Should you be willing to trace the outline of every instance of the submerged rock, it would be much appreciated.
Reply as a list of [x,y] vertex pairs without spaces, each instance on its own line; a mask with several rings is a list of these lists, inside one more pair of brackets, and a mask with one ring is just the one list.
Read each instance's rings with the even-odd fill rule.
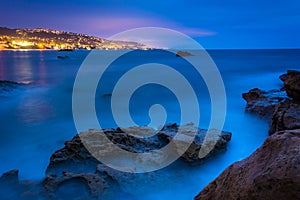
[[21,87],[19,86],[23,86],[28,84],[30,83],[24,82],[17,82],[5,80],[0,80],[0,94],[2,93],[6,93],[11,92],[19,88]]
[[280,78],[284,83],[284,88],[286,91],[288,96],[294,99],[300,100],[300,72],[295,70],[288,70],[286,74],[281,75]]
[[41,196],[41,188],[42,188],[39,182],[27,181],[19,181],[19,179],[18,175],[19,171],[16,169],[14,169],[3,174],[0,178],[0,199],[20,199],[24,200],[39,199]]
[[18,175],[19,171],[16,169],[12,169],[14,170],[11,170],[2,174],[2,176],[0,178],[0,184],[15,184],[19,183]]
[[58,55],[57,58],[60,59],[68,59],[70,57],[66,55]]
[[235,163],[230,166],[219,176],[201,191],[194,199],[266,199],[300,199],[300,135],[300,129],[296,130],[287,130],[275,133],[267,138],[263,145],[247,158],[241,161]]
[[111,199],[112,194],[108,194],[108,186],[104,180],[96,174],[74,174],[65,172],[59,177],[54,175],[50,175],[45,178],[41,181],[19,181],[18,174],[18,170],[12,170],[5,173],[0,177],[0,199],[20,199],[24,200],[39,199],[95,199],[104,198]]

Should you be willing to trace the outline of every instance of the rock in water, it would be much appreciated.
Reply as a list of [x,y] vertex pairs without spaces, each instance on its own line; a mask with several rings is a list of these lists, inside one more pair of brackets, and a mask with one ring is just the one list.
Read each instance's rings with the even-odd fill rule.
[[178,51],[176,54],[177,57],[192,56],[194,55],[189,52],[185,51]]
[[108,193],[108,187],[105,181],[100,177],[96,174],[74,174],[65,172],[59,177],[54,175],[50,175],[41,181],[31,182],[33,181],[19,181],[18,174],[18,170],[12,170],[5,173],[0,177],[0,199],[20,199],[24,200],[39,199],[100,199],[105,198],[110,200],[113,195],[112,193]]
[[57,58],[60,59],[68,59],[69,57],[70,56],[62,55],[58,55]]
[[276,199],[280,200],[293,199],[300,199],[300,129],[295,130],[287,130],[275,133],[267,138],[263,145],[247,158],[241,161],[235,163],[230,166],[218,177],[202,190],[194,199],[262,199],[271,200]]
[[5,80],[0,80],[0,95],[3,94],[7,94],[17,90],[22,86],[28,85],[30,83],[24,82],[17,82]]
[[[181,159],[185,161],[186,162],[194,164],[201,162],[206,159],[210,157],[215,155],[224,150],[226,150],[227,144],[231,139],[232,133],[223,131],[219,134],[215,134],[213,133],[214,129],[210,130],[210,137],[206,137],[207,135],[207,130],[203,129],[198,129],[198,131],[193,141],[187,150],[181,155]],[[170,125],[165,127],[162,131],[158,133],[159,140],[160,139],[164,141],[167,141],[167,143],[171,142],[173,138],[176,133],[169,130]],[[179,154],[180,152],[180,145],[181,143],[173,148],[178,151]],[[205,136],[206,138],[206,142],[204,145]],[[211,142],[212,146],[209,144]],[[184,141],[180,141],[183,142],[184,144]],[[200,155],[203,154],[204,152],[204,155]]]
[[[51,156],[50,163],[47,169],[47,177],[40,181],[33,182],[27,181],[19,181],[18,174],[18,170],[13,170],[3,174],[0,178],[0,199],[83,199],[119,199],[125,196],[130,197],[137,192],[142,195],[143,190],[139,190],[140,186],[154,187],[158,184],[163,184],[166,179],[171,180],[167,172],[158,171],[147,173],[134,173],[118,171],[108,167],[96,160],[87,150],[83,144],[80,137],[77,135],[70,141],[65,142],[65,147],[57,151]],[[179,128],[176,124],[171,124],[163,127],[159,133],[155,136],[144,138],[134,137],[125,133],[120,129],[106,129],[102,131],[114,144],[123,149],[130,152],[148,152],[164,146],[171,141]],[[196,133],[195,140],[187,151],[182,157],[185,161],[193,163],[202,160],[219,152],[225,149],[227,143],[231,138],[231,133],[215,131],[219,134],[214,135],[208,139],[204,139],[207,133],[204,129],[195,129],[199,131]],[[201,147],[205,149],[204,140],[208,143],[213,142],[214,148],[209,150],[208,154],[203,157],[199,158],[199,152]],[[130,127],[130,133],[141,131],[149,131],[148,127]],[[101,152],[105,154],[110,152],[110,148],[104,143]],[[179,127],[187,133],[190,133],[190,125]],[[92,129],[83,133],[90,134],[99,134],[99,131]],[[91,142],[95,142],[95,137],[91,137]],[[179,142],[186,142],[184,139]],[[179,149],[174,148],[175,152]],[[184,136],[191,136],[184,134]]]
[[288,96],[294,99],[300,100],[300,72],[298,71],[292,70],[288,70],[286,74],[281,75],[280,78],[284,83],[284,88],[286,91]]
[[287,98],[285,91],[278,90],[274,90],[266,91],[256,88],[255,88],[248,91],[250,92],[244,93],[242,95],[243,97],[247,102],[245,110],[251,113],[253,113],[271,122],[272,116],[279,102],[281,102]]
[[16,169],[12,170],[11,170],[5,173],[3,173],[3,174],[0,178],[0,184],[15,184],[19,183],[19,180],[18,175],[19,171]]
[[253,113],[261,117],[270,121],[270,125],[269,132],[270,135],[278,131],[283,130],[291,130],[300,128],[300,101],[298,95],[300,95],[299,84],[300,86],[300,72],[296,71],[289,70],[286,74],[280,76],[280,79],[284,81],[284,87],[280,90],[276,90],[264,91],[257,88],[251,90],[247,93],[243,93],[243,97],[247,102],[246,111]]
[[106,192],[107,188],[105,181],[95,174],[74,174],[65,172],[62,177],[57,177],[53,175],[49,175],[43,180],[42,184],[44,188],[44,195],[49,198],[52,199],[88,199],[92,198],[97,199],[104,196]]
[[[49,164],[46,171],[47,174],[55,174],[59,176],[63,171],[75,173],[93,173],[100,162],[95,159],[84,146],[79,136],[77,134],[72,140],[65,142],[65,147],[57,151],[51,156]],[[119,147],[127,151],[135,153],[140,152],[147,152],[162,148],[170,142],[176,134],[179,127],[175,124],[171,124],[166,126],[154,136],[146,138],[141,138],[135,137],[123,132],[121,129],[105,129],[101,131],[105,134],[107,138]],[[172,146],[175,152],[181,155],[181,159],[189,163],[196,163],[225,150],[227,144],[231,138],[231,133],[221,131],[219,135],[214,135],[214,137],[207,137],[205,145],[203,142],[207,131],[199,128],[194,140],[186,152],[180,152],[180,145],[184,144],[184,140],[178,142],[179,146]],[[103,155],[110,155],[110,145],[104,143],[102,144],[97,144],[97,152]],[[81,137],[88,135],[92,137],[91,143],[95,145],[95,139],[99,134],[99,130],[95,130],[91,129],[91,130],[81,133]],[[145,131],[146,127],[133,127],[129,130],[136,133],[139,131]],[[199,158],[200,149],[205,150],[206,154]],[[157,161],[154,157],[153,159],[153,165]],[[189,130],[186,126],[183,130]],[[208,146],[212,144],[214,145],[212,147]],[[84,141],[88,143],[90,141]]]
[[0,199],[19,199],[26,200],[35,199],[39,199],[38,197],[42,194],[40,193],[41,189],[41,185],[37,182],[25,181],[19,181],[18,172],[20,172],[17,169],[6,172],[0,178]]

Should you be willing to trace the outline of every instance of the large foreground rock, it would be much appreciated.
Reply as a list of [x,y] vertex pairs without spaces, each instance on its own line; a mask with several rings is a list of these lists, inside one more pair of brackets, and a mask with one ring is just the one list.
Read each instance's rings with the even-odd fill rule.
[[258,149],[249,157],[241,161],[235,163],[228,167],[224,172],[201,191],[194,199],[258,199],[272,200],[275,199],[281,200],[292,199],[300,199],[300,129],[296,130],[289,130],[278,132],[268,137],[262,146]]
[[[82,136],[76,135],[72,140],[65,142],[65,147],[57,151],[51,156],[49,165],[46,171],[47,175],[43,180],[34,182],[28,181],[19,181],[18,174],[18,170],[13,170],[3,174],[0,178],[0,199],[100,199],[120,199],[125,197],[129,199],[133,199],[137,196],[142,195],[145,187],[156,187],[157,185],[164,184],[164,181],[172,182],[174,177],[170,176],[171,172],[162,170],[146,173],[135,173],[119,171],[108,167],[94,158],[85,147],[81,140]],[[156,135],[149,138],[144,138],[134,137],[124,132],[120,129],[107,129],[103,130],[106,136],[117,146],[127,151],[134,152],[148,152],[163,147],[171,141],[176,134],[179,128],[176,124],[171,124],[163,127]],[[226,144],[231,140],[231,133],[227,132],[217,132],[218,134],[209,134],[209,138],[205,129],[197,129],[197,133],[191,145],[181,158],[186,162],[179,163],[184,165],[173,164],[170,168],[178,170],[178,166],[192,167],[189,165],[185,163],[196,163],[216,154],[226,149]],[[110,152],[110,147],[106,144],[100,144],[100,153],[106,154]],[[131,133],[141,131],[149,131],[149,128],[143,127],[134,127],[130,129]],[[81,134],[94,135],[99,134],[99,130],[90,130]],[[185,133],[190,133],[188,128],[190,125],[184,127]],[[200,150],[208,153],[201,158]],[[95,137],[92,137],[90,142],[95,142]],[[174,146],[174,152],[178,151],[177,146]],[[186,142],[182,137],[180,142]],[[208,148],[213,144],[214,148]],[[209,130],[214,133],[216,130]],[[188,134],[184,136],[191,137]]]
[[[64,171],[68,171],[74,173],[80,173],[95,172],[97,166],[100,162],[95,159],[85,147],[81,140],[84,135],[89,135],[92,141],[84,141],[87,142],[91,142],[94,146],[95,140],[100,131],[91,129],[91,130],[81,133],[81,138],[77,134],[72,140],[65,142],[65,147],[57,151],[51,156],[49,164],[46,171],[47,174],[54,174],[59,175]],[[127,151],[135,153],[140,152],[150,152],[148,151],[159,149],[171,142],[179,127],[175,124],[165,125],[155,136],[147,138],[141,138],[135,137],[123,132],[121,129],[105,129],[101,131],[105,134],[107,138],[119,147]],[[207,131],[203,129],[199,129],[192,143],[185,153],[180,152],[180,146],[174,146],[174,151],[180,154],[183,161],[190,163],[197,163],[203,161],[203,160],[225,150],[227,144],[231,139],[231,133],[223,131],[216,135],[211,134],[209,135],[215,137],[209,137],[204,141]],[[111,148],[106,142],[102,144],[97,144],[97,153],[105,155],[110,154]],[[129,130],[133,131],[145,131],[146,127],[136,127]],[[203,152],[207,152],[202,157],[200,150],[201,148]],[[186,141],[180,141],[180,145]],[[156,161],[153,157],[153,163]]]

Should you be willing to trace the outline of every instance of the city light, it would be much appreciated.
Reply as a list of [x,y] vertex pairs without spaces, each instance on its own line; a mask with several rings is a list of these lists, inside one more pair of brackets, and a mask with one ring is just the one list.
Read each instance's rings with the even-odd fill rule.
[[47,49],[62,50],[67,49],[71,50],[80,49],[84,49],[88,50],[95,49],[111,50],[126,49],[150,49],[146,46],[138,43],[133,42],[119,41],[115,41],[107,40],[93,36],[83,34],[79,34],[70,32],[65,32],[56,30],[52,30],[37,28],[39,29],[10,29],[14,30],[16,34],[12,34],[0,33],[0,49]]

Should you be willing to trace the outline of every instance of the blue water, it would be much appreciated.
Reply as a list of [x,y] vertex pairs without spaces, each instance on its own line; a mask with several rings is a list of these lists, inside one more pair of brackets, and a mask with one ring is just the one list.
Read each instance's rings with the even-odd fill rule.
[[[0,173],[16,168],[20,170],[20,179],[41,180],[45,175],[45,171],[52,153],[63,146],[63,142],[72,138],[76,133],[72,115],[72,90],[76,74],[82,62],[89,52],[85,51],[62,52],[52,51],[0,51],[0,79],[21,82],[31,82],[28,86],[19,88],[16,92],[0,94],[0,119],[1,123],[0,130],[1,137],[0,144]],[[168,198],[191,199],[206,185],[225,169],[228,165],[249,155],[262,144],[267,136],[268,124],[255,116],[244,113],[245,102],[240,95],[255,87],[266,89],[280,88],[282,84],[278,77],[288,69],[300,69],[300,50],[211,50],[209,52],[219,69],[225,84],[227,99],[227,112],[224,130],[232,132],[233,136],[226,152],[192,169],[173,172],[173,178],[166,180],[160,180],[161,184],[140,188],[135,192],[143,195],[144,199],[164,199]],[[145,62],[145,57],[156,59],[155,61],[173,65],[181,70],[184,75],[190,76],[190,81],[195,85],[196,93],[200,95],[201,119],[200,126],[207,129],[210,113],[210,101],[203,83],[197,76],[193,76],[193,71],[183,63],[178,58],[166,57],[155,51],[144,51],[138,53],[145,56],[138,56],[134,59],[117,63],[106,74],[106,81],[113,83],[126,69],[131,63],[136,64]],[[134,120],[141,125],[149,124],[148,109],[152,104],[161,102],[168,112],[167,122],[179,122],[178,105],[169,91],[154,85],[151,90],[147,86],[134,93],[130,107]],[[96,95],[96,105],[98,112],[109,114],[109,97],[102,96],[101,92],[110,92],[113,84],[107,84]],[[115,127],[114,121],[109,118],[101,121],[103,127]],[[57,55],[68,55],[70,59],[57,59]],[[157,95],[156,91],[161,91]]]

